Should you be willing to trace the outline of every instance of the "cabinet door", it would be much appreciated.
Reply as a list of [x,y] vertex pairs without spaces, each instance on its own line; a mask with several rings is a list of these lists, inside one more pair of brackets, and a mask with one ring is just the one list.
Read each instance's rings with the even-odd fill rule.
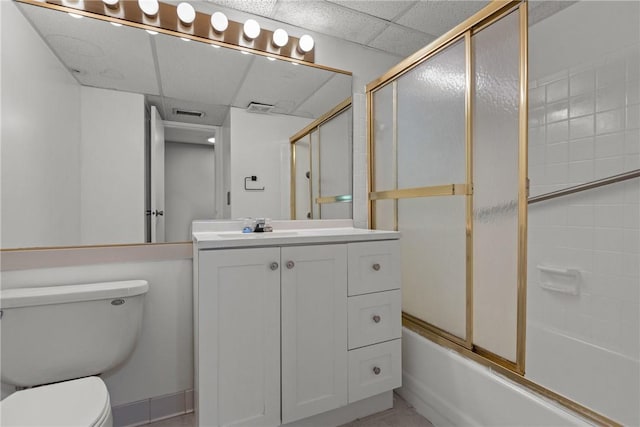
[[347,290],[346,245],[325,245],[317,246],[282,248],[282,422],[287,423],[340,407],[347,404]]
[[198,425],[205,426],[276,426],[280,424],[280,266],[280,248],[261,248],[257,249],[245,249],[201,251],[199,257],[199,278],[197,348]]

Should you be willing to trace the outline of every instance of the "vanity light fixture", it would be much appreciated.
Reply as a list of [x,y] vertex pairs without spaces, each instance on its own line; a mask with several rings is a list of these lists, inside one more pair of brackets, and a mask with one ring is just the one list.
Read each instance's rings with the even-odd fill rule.
[[215,137],[211,137],[207,139],[208,142],[212,144],[216,143],[215,142]]
[[229,21],[225,14],[221,12],[216,12],[212,14],[210,21],[212,27],[216,33],[221,33],[225,31],[228,27]]
[[146,16],[153,17],[158,13],[159,9],[159,5],[158,0],[138,0],[138,4],[140,8]]
[[298,45],[298,50],[303,54],[311,51],[314,47],[314,42],[313,38],[309,35],[304,34],[300,39]]
[[272,41],[273,45],[279,48],[286,46],[289,40],[289,36],[287,32],[283,29],[276,29],[273,34],[272,37]]
[[257,38],[260,34],[261,30],[260,26],[257,21],[253,19],[249,19],[244,23],[243,30],[245,38],[251,41]]
[[108,7],[112,9],[117,9],[119,4],[119,0],[102,0],[104,4]]
[[290,35],[287,30],[280,28],[269,31],[263,30],[260,23],[255,19],[247,19],[244,23],[230,20],[224,12],[205,13],[196,11],[193,5],[195,0],[51,0],[16,0],[27,2],[42,2],[43,6],[63,10],[75,18],[90,17],[112,22],[114,26],[131,26],[143,29],[151,35],[164,33],[179,37],[186,41],[198,41],[211,44],[215,48],[226,47],[240,51],[244,54],[257,54],[265,56],[272,60],[280,58],[300,63],[313,65],[315,57],[314,39],[307,34],[300,38]]
[[190,4],[186,2],[183,2],[177,5],[177,13],[180,20],[183,24],[188,26],[192,24],[195,20],[196,14],[194,7]]

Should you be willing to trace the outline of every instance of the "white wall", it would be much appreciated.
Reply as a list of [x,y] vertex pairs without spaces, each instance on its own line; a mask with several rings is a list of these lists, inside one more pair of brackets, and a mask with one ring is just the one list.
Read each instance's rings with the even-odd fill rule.
[[[230,118],[231,130],[230,134],[231,156],[231,185],[232,199],[231,218],[250,217],[265,217],[275,219],[288,218],[291,213],[287,210],[282,213],[281,198],[281,173],[289,174],[289,163],[283,164],[281,157],[281,144],[289,142],[289,137],[309,124],[313,120],[294,116],[278,115],[268,115],[249,113],[242,109],[236,108],[231,108]],[[248,182],[248,188],[258,188],[265,187],[265,191],[244,191],[244,177],[253,175],[259,177],[257,182]]]
[[165,142],[165,225],[166,241],[170,242],[185,241],[191,241],[191,221],[198,219],[210,219],[214,217],[215,209],[215,195],[216,181],[215,154],[213,145],[208,145],[174,142]]
[[79,165],[81,133],[80,126],[80,86],[31,27],[14,2],[2,1],[0,7],[2,11],[1,32],[2,69],[1,186],[1,244],[3,248],[78,244],[80,240],[80,169]]
[[81,121],[82,125],[81,174],[81,208],[82,244],[137,243],[144,242],[145,213],[144,196],[144,95],[87,87],[82,87],[81,94],[82,104]]
[[[148,280],[150,287],[146,295],[141,335],[133,354],[122,366],[103,376],[108,388],[113,406],[193,388],[192,291],[192,260],[186,259],[172,261],[113,264],[3,272],[1,276],[3,289],[23,287],[91,283],[103,281],[141,279]],[[10,389],[4,386],[2,398]]]

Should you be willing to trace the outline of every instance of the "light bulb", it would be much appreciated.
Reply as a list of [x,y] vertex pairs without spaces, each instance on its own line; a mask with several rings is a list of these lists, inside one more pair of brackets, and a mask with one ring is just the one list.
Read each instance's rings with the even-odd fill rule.
[[313,38],[309,35],[303,35],[300,39],[298,44],[298,48],[302,53],[306,53],[311,51],[312,50],[314,46],[314,42]]
[[285,30],[281,29],[276,29],[273,34],[272,39],[272,43],[277,47],[281,48],[287,45],[289,38],[288,34]]
[[102,0],[105,5],[110,8],[114,9],[118,7],[118,4],[119,0]]
[[244,31],[244,35],[247,39],[252,40],[258,37],[260,33],[261,29],[260,26],[257,21],[256,21],[252,19],[248,19],[244,24],[243,31]]
[[159,5],[158,0],[138,0],[138,5],[145,15],[150,16],[154,16],[158,13],[159,9]]
[[191,25],[195,19],[196,15],[195,10],[191,4],[185,2],[181,2],[177,7],[177,13],[180,20],[183,24],[187,25]]
[[221,12],[215,12],[211,17],[211,25],[215,32],[220,33],[224,32],[228,27],[228,20],[225,14]]

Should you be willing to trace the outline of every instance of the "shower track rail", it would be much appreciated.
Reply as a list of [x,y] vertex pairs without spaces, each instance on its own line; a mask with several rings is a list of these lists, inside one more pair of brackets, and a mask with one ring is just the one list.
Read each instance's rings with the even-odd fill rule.
[[564,189],[555,191],[528,198],[528,204],[532,204],[553,199],[567,195],[573,194],[592,189],[632,179],[640,177],[640,169],[636,169],[634,170],[605,178],[588,182]]

